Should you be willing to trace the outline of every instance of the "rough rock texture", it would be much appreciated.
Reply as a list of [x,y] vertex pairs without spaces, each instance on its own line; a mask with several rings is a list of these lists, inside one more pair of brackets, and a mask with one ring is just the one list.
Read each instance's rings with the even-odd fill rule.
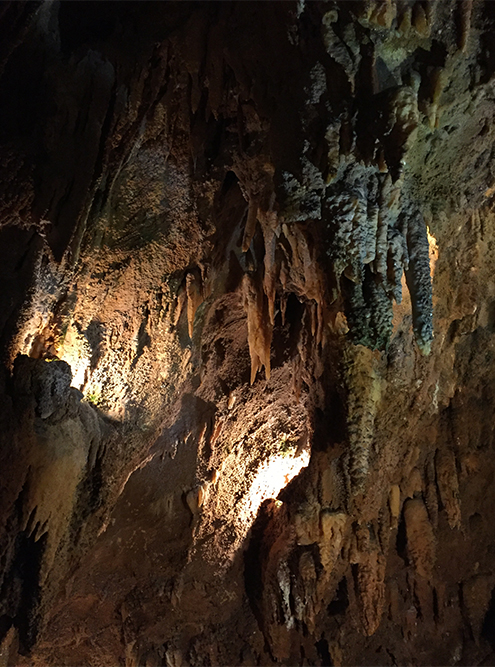
[[2,363],[0,379],[0,665],[184,666],[189,665],[495,665],[494,475],[495,341],[494,2],[389,0],[345,2],[55,2],[4,2],[0,9],[0,336]]

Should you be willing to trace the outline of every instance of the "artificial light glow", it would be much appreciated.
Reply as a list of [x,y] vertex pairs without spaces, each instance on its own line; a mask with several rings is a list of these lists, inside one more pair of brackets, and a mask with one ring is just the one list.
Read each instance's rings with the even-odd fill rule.
[[71,324],[68,328],[62,345],[58,351],[58,355],[60,359],[67,362],[71,367],[73,376],[72,381],[72,386],[82,391],[87,381],[90,367],[91,354],[91,350],[88,342],[84,336],[78,332],[76,328]]
[[427,235],[429,246],[429,250],[430,268],[431,276],[433,277],[435,269],[436,262],[438,258],[439,251],[438,250],[438,245],[436,239],[433,234],[432,235],[428,226],[427,227]]
[[308,465],[310,457],[310,450],[305,450],[299,456],[295,457],[276,455],[269,458],[259,469],[252,483],[248,494],[242,503],[239,509],[239,518],[241,522],[253,523],[259,508],[264,501],[270,498],[276,498],[282,489]]
[[[199,549],[201,559],[228,567],[238,551],[243,547],[250,529],[257,517],[259,509],[263,502],[269,499],[276,499],[280,492],[284,488],[308,465],[310,458],[310,443],[300,452],[292,444],[294,437],[293,433],[291,440],[279,435],[274,443],[277,448],[263,461],[232,453],[224,462],[216,487],[208,489],[202,511],[202,517],[195,533],[195,543],[191,550],[189,558]],[[242,490],[237,502],[231,502],[236,489]],[[276,506],[281,507],[282,503],[276,500]]]
[[60,358],[68,363],[71,367],[73,376],[72,381],[70,385],[82,391],[85,383],[86,372],[90,365],[88,364],[81,363],[81,359],[70,353],[74,351],[69,351],[71,352],[64,353]]

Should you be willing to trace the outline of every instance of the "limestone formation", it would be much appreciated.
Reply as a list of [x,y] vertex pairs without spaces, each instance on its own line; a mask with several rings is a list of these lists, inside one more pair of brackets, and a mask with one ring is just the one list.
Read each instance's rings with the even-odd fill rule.
[[369,0],[318,2],[53,2],[5,0],[0,7],[0,464],[0,665],[60,665],[177,667],[211,665],[486,665],[495,663],[493,414],[495,409],[494,3],[487,0]]

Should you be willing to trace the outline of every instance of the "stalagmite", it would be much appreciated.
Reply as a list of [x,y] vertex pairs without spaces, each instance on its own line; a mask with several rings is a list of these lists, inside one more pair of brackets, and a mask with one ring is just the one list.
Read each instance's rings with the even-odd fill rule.
[[420,471],[415,466],[403,484],[403,493],[406,498],[413,498],[421,493],[423,488],[423,484]]
[[348,478],[351,491],[354,495],[363,490],[365,486],[369,465],[370,452],[374,436],[374,424],[377,410],[381,395],[381,383],[379,375],[376,371],[376,359],[373,352],[369,348],[362,346],[350,347],[348,353],[346,380],[348,391],[348,435],[349,441],[348,464]]
[[367,636],[371,636],[379,627],[385,604],[385,579],[386,559],[384,555],[374,548],[360,554],[359,561],[356,567],[355,582],[357,591],[358,607],[363,633]]

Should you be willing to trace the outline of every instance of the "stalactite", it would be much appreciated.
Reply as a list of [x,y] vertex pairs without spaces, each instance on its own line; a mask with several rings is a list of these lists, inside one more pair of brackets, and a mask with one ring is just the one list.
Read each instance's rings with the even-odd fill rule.
[[295,614],[296,619],[305,623],[308,628],[314,628],[314,623],[315,617],[314,610],[317,582],[317,576],[315,562],[312,553],[305,550],[300,556],[298,566],[298,572],[300,576],[300,584],[296,579],[291,592],[294,600]]
[[188,328],[189,337],[192,338],[193,334],[194,322],[196,311],[200,304],[202,303],[203,299],[200,286],[196,277],[193,273],[188,273],[186,277],[187,312]]
[[300,296],[304,296],[309,300],[314,300],[318,303],[321,303],[323,289],[316,259],[311,251],[304,233],[296,224],[290,226],[284,223],[282,229],[285,237],[289,242],[292,253],[289,264],[289,277],[296,289],[295,290]]
[[258,371],[264,366],[267,380],[270,378],[270,351],[272,335],[272,326],[269,320],[268,311],[263,292],[260,288],[255,278],[249,274],[245,274],[243,280],[244,305],[247,315],[248,341],[251,360],[251,377],[250,381],[253,385]]
[[452,450],[438,450],[435,457],[436,478],[441,500],[446,512],[449,525],[452,529],[461,527],[461,511],[459,499],[459,485],[457,472],[455,455]]
[[403,511],[406,531],[407,542],[407,546],[410,557],[418,575],[430,581],[433,574],[436,557],[436,548],[435,539],[432,526],[430,522],[426,508],[422,499],[416,498],[406,500]]
[[367,266],[361,283],[355,284],[349,281],[344,286],[344,294],[347,304],[346,315],[350,330],[351,340],[356,344],[364,345],[373,349],[384,349],[388,343],[392,329],[392,301],[386,290],[384,283],[370,272]]
[[295,357],[292,363],[292,392],[296,398],[296,401],[300,399],[302,384],[302,360],[300,354]]
[[402,487],[404,496],[406,498],[413,498],[423,492],[423,484],[420,471],[415,466],[403,483]]
[[343,69],[352,87],[354,87],[354,82],[356,74],[361,58],[359,52],[352,48],[353,44],[349,45],[339,37],[336,30],[332,26],[337,23],[339,18],[339,14],[338,9],[332,8],[323,17],[322,23],[324,44],[327,51],[330,55]]
[[383,211],[383,205],[379,212],[377,224],[376,245],[374,268],[375,273],[379,275],[385,275],[387,268],[388,240],[388,210]]
[[328,145],[328,150],[327,157],[328,161],[326,183],[329,184],[337,175],[340,162],[340,144],[341,122],[337,120],[328,125],[325,135],[325,139]]
[[400,183],[394,185],[390,173],[381,178],[378,199],[378,215],[376,239],[375,261],[373,263],[373,271],[385,279],[387,275],[387,260],[389,249],[389,230],[394,227],[399,213],[399,207],[401,187]]
[[391,520],[390,523],[392,528],[396,528],[400,514],[400,504],[401,500],[400,495],[400,489],[398,485],[393,485],[390,489],[389,497],[388,501]]
[[392,333],[392,300],[387,291],[384,282],[371,276],[365,281],[364,290],[366,300],[369,305],[370,317],[369,323],[373,338],[372,348],[385,349]]
[[309,304],[310,316],[311,330],[311,334],[312,338],[315,338],[315,335],[317,331],[317,305],[313,302]]
[[258,216],[259,203],[254,197],[250,197],[248,204],[247,218],[246,220],[245,227],[242,244],[242,251],[245,252],[249,249],[252,239],[255,233]]
[[371,177],[360,169],[354,169],[350,174],[353,184],[352,188],[332,198],[328,211],[333,233],[332,247],[329,253],[337,279],[343,274],[347,280],[342,283],[344,298],[347,305],[345,309],[350,328],[350,335],[355,342],[383,349],[387,344],[391,332],[392,310],[392,297],[401,298],[400,288],[403,264],[407,263],[406,243],[400,241],[400,231],[395,228],[398,212],[398,203],[400,195],[400,185],[394,185],[390,176],[375,175]]
[[282,225],[282,230],[285,237],[288,241],[290,246],[291,251],[291,255],[290,259],[289,266],[291,270],[296,270],[300,268],[301,263],[297,246],[297,241],[291,225],[290,227],[285,221]]
[[464,54],[466,52],[471,28],[471,21],[473,6],[473,0],[461,0],[457,5],[460,16],[459,21],[459,34],[458,41],[459,47]]
[[325,345],[325,332],[326,334],[325,325],[325,314],[323,302],[316,303],[316,319],[317,323],[316,336],[316,345],[318,346]]
[[363,633],[367,636],[371,636],[379,627],[385,604],[385,572],[387,560],[385,556],[375,548],[371,548],[370,550],[360,554],[355,573],[355,581],[358,603],[358,607]]
[[187,294],[186,289],[181,288],[176,298],[174,314],[172,321],[173,325],[177,326],[185,304],[187,299]]
[[373,262],[376,256],[376,242],[378,230],[379,207],[375,201],[371,201],[368,206],[366,217],[367,221],[364,227],[364,232],[363,255],[362,259],[364,265]]
[[402,277],[404,269],[408,269],[409,264],[409,260],[406,240],[403,234],[394,227],[388,229],[388,273],[389,281],[391,285],[395,300],[399,305],[402,300]]
[[280,297],[280,311],[282,323],[283,326],[285,326],[286,320],[286,315],[287,301],[288,297],[284,292]]
[[438,491],[436,481],[436,470],[434,457],[430,456],[425,463],[425,501],[430,521],[435,530],[438,526]]
[[356,284],[350,280],[345,282],[341,281],[341,288],[344,299],[345,306],[345,315],[350,331],[350,337],[354,343],[359,344],[373,346],[374,348],[374,343],[369,324],[370,320],[370,315],[369,308],[365,301],[362,282]]
[[327,578],[328,579],[333,570],[341,552],[342,546],[346,532],[348,521],[348,516],[342,512],[323,509],[320,513],[320,528],[321,530],[319,542],[319,546],[321,563],[326,572]]
[[327,253],[332,262],[337,282],[345,270],[350,267],[347,273],[347,277],[352,280],[356,273],[355,258],[357,250],[353,239],[354,221],[360,210],[360,193],[354,188],[351,190],[333,197],[329,203],[327,217],[333,236],[331,246]]
[[430,23],[426,12],[421,1],[417,1],[414,5],[412,11],[412,25],[419,35],[423,37],[428,37],[430,33]]
[[205,489],[203,485],[199,485],[193,489],[187,492],[186,497],[186,502],[191,512],[194,516],[198,513],[202,506],[205,500]]
[[387,94],[385,107],[383,112],[387,121],[380,128],[377,138],[384,148],[386,161],[394,183],[400,181],[403,172],[405,156],[416,140],[420,118],[418,108],[418,82],[414,79],[414,86],[402,86]]
[[432,130],[438,128],[440,117],[440,99],[448,79],[444,68],[440,67],[436,67],[431,73],[428,79],[429,91],[429,103],[426,104],[426,113],[429,121],[429,125]]
[[318,303],[322,303],[323,288],[321,284],[317,261],[314,252],[310,251],[307,240],[301,232],[299,232],[299,250],[302,261],[304,276],[303,290],[305,295],[309,300],[313,300]]
[[279,226],[277,214],[273,211],[269,211],[260,213],[261,223],[263,234],[265,250],[264,261],[264,272],[263,285],[266,296],[268,300],[268,309],[271,326],[274,326],[275,304],[277,283],[280,272],[280,266],[276,263],[277,233]]
[[224,424],[224,419],[220,418],[215,424],[210,437],[209,445],[212,449],[213,448],[216,442],[222,431]]
[[425,223],[420,214],[416,214],[408,218],[407,235],[407,243],[409,259],[409,265],[405,272],[408,288],[411,295],[413,322],[413,327],[417,343],[422,353],[426,355],[430,353],[433,336],[432,315],[432,290],[429,257],[429,247]]

